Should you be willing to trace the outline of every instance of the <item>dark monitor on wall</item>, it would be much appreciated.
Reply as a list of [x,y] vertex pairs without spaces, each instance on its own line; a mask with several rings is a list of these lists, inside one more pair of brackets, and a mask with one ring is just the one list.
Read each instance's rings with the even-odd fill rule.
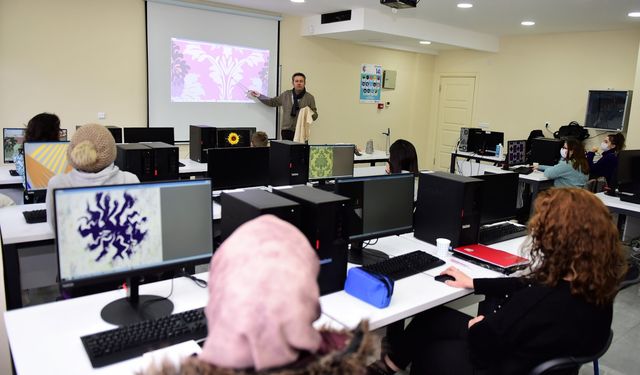
[[536,162],[542,165],[555,165],[560,159],[560,150],[564,144],[564,140],[552,138],[533,138],[531,141],[531,148],[530,159],[531,163]]
[[214,148],[208,150],[208,168],[207,172],[212,181],[212,186],[213,190],[221,190],[257,186],[265,186],[269,184],[269,148],[265,147],[244,147],[240,148]]
[[255,128],[216,128],[216,140],[218,148],[237,147],[251,147],[251,135],[255,132]]
[[327,144],[323,145],[309,145],[309,181],[324,181],[342,177],[349,177],[353,176],[354,160],[354,150],[355,146],[351,144]]
[[640,150],[622,150],[618,156],[617,179],[617,186],[622,200],[636,201],[640,204]]
[[69,142],[27,142],[23,144],[24,154],[25,182],[25,190],[29,192],[40,191],[46,190],[50,179],[55,175],[68,173],[73,169],[67,159],[67,149]]
[[212,210],[210,181],[205,179],[150,183],[58,189],[54,190],[55,230],[60,282],[63,289],[127,279],[129,297],[112,301],[101,310],[103,320],[113,324],[122,325],[171,314],[173,307],[171,301],[162,297],[138,294],[139,279],[146,274],[177,270],[183,267],[207,263],[213,252]]
[[481,186],[480,207],[481,211],[480,220],[480,225],[490,224],[508,220],[515,218],[517,214],[517,198],[519,179],[518,173],[499,173],[495,174],[486,174],[473,177],[484,181]]
[[174,127],[153,127],[149,128],[145,127],[123,127],[124,141],[126,143],[155,142],[162,142],[173,145],[175,144],[174,139]]
[[362,241],[398,234],[407,233],[413,231],[414,189],[414,175],[409,173],[387,175],[336,179],[335,193],[350,198],[354,209],[349,218],[349,240],[351,241],[350,262],[358,264],[370,264],[388,258],[385,254],[377,250],[363,247]]
[[3,155],[4,163],[13,163],[14,154],[18,152],[24,140],[25,128],[3,128]]
[[609,131],[622,131],[627,127],[632,99],[632,91],[598,90],[589,90],[585,123],[585,128],[592,128]]
[[526,140],[512,140],[507,142],[507,162],[509,166],[517,165],[526,163]]

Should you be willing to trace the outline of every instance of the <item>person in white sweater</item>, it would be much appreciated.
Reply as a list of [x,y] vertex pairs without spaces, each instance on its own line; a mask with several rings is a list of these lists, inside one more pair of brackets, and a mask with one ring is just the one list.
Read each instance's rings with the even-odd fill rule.
[[116,156],[116,146],[114,138],[104,126],[97,124],[88,124],[77,129],[67,149],[68,160],[73,169],[70,173],[53,176],[48,183],[46,200],[47,210],[47,220],[53,228],[54,224],[54,213],[53,190],[59,188],[139,183],[138,177],[130,172],[121,171],[114,163]]

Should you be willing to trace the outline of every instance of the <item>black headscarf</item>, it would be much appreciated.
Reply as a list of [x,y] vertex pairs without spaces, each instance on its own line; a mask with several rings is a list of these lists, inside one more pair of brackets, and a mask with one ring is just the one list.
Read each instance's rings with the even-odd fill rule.
[[299,103],[298,101],[303,98],[303,97],[306,93],[306,89],[304,87],[301,92],[297,94],[296,94],[295,90],[292,90],[293,101],[293,105],[290,113],[291,117],[296,117],[300,109]]

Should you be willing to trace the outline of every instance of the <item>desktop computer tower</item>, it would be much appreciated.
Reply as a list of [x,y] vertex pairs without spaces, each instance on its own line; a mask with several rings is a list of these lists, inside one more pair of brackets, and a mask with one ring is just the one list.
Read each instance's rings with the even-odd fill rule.
[[300,229],[301,212],[301,208],[299,204],[293,201],[261,189],[250,189],[248,190],[228,193],[224,192],[221,195],[221,208],[222,212],[221,227],[221,236],[223,241],[229,237],[238,227],[246,222],[265,214],[270,214],[290,223]]
[[272,141],[270,147],[269,165],[270,179],[270,184],[274,186],[291,185],[306,184],[308,180],[309,158],[309,147],[307,144],[284,140],[279,141]]
[[136,175],[140,181],[149,181],[153,180],[153,150],[143,144],[131,143],[133,144],[117,144],[117,153],[115,163],[121,170],[130,172]]
[[436,238],[446,238],[451,240],[451,246],[454,247],[477,243],[480,217],[480,205],[482,181],[474,178],[441,172],[426,173],[422,172],[419,177],[418,195],[416,209],[414,216],[414,234],[416,238],[434,244],[436,243]]
[[464,127],[460,129],[460,138],[458,148],[459,151],[466,152],[474,152],[477,147],[477,140],[481,132],[482,134],[482,128],[468,128]]
[[347,227],[351,208],[350,199],[345,197],[324,191],[308,186],[297,186],[290,188],[274,189],[273,192],[300,204],[302,211],[300,228],[307,238],[319,257],[321,266],[318,281],[321,295],[343,290],[347,271],[348,251],[348,240],[349,232]]
[[122,130],[122,128],[115,126],[107,125],[109,126],[105,126],[113,136],[116,143],[123,143]]
[[556,165],[560,159],[560,150],[564,144],[564,140],[552,138],[534,138],[531,140],[530,155],[530,163],[536,162],[542,165]]
[[153,150],[153,162],[152,166],[153,176],[153,180],[157,181],[162,180],[175,180],[179,179],[179,148],[176,146],[170,145],[163,142],[145,142],[144,145]]
[[226,128],[218,127],[216,131],[217,135],[216,137],[217,141],[215,146],[219,148],[236,147],[251,147],[251,138],[256,129],[255,127]]
[[190,136],[189,141],[190,159],[200,163],[208,163],[207,154],[206,150],[212,148],[216,148],[216,129],[217,128],[205,125],[190,125]]

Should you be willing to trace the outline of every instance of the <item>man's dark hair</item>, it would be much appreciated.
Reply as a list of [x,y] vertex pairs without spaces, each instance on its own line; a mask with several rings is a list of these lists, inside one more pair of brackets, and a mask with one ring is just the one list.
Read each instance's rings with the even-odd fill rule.
[[297,72],[292,75],[292,82],[296,76],[302,76],[306,83],[306,77],[303,73],[299,72]]

